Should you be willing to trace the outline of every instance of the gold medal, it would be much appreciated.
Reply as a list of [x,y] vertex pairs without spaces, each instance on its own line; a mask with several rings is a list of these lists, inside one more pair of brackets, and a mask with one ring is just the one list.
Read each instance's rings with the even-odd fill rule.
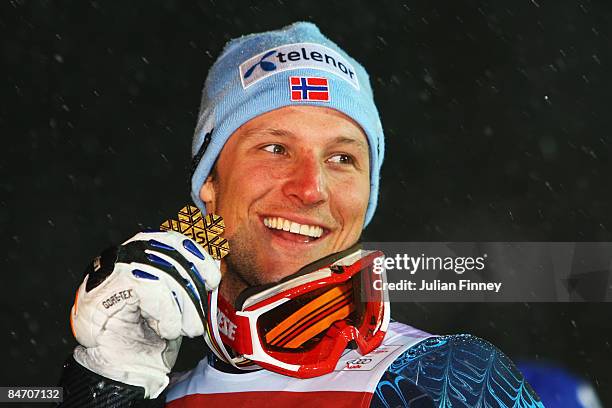
[[229,254],[229,244],[221,235],[225,229],[224,222],[221,216],[213,214],[202,215],[201,211],[196,206],[187,205],[178,212],[178,220],[170,219],[163,222],[160,226],[161,231],[172,230],[181,233],[192,239],[202,246],[212,257],[218,260]]

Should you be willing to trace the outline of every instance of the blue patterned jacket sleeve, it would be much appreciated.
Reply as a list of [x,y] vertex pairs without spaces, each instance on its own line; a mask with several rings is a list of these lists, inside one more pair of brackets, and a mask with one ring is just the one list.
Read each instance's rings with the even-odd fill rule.
[[470,335],[450,335],[439,337],[431,337],[413,346],[396,359],[379,382],[371,404],[375,408],[383,407],[388,408],[402,407],[419,408],[431,407],[450,408],[544,408],[539,398],[509,358],[489,342]]

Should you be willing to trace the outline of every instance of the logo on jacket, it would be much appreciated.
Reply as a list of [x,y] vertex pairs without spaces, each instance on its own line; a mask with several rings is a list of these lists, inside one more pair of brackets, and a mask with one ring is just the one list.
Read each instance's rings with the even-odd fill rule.
[[346,366],[345,369],[360,369],[364,366],[372,362],[372,359],[368,358],[360,358],[352,360],[346,362]]

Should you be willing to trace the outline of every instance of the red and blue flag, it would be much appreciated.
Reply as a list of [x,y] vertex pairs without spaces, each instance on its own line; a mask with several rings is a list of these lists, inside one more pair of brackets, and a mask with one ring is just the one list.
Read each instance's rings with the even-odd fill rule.
[[321,77],[290,77],[291,101],[321,101],[326,102],[330,100],[329,91],[328,79]]

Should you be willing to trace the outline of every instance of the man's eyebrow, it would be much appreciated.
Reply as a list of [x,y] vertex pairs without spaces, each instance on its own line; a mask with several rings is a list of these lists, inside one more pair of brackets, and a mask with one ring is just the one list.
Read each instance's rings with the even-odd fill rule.
[[[254,128],[244,132],[243,138],[245,139],[269,135],[283,138],[298,137],[295,133],[288,130],[275,128]],[[369,151],[369,145],[361,138],[358,139],[353,137],[339,135],[328,144],[335,145],[348,144],[353,145],[367,152]]]
[[342,136],[338,136],[333,140],[332,144],[346,144],[353,145],[367,152],[369,151],[369,149],[368,145],[365,141],[361,140],[362,138],[357,139],[352,137]]
[[245,132],[243,136],[245,138],[249,138],[259,136],[269,135],[281,137],[288,137],[295,136],[294,133],[287,130],[274,128],[254,128]]

